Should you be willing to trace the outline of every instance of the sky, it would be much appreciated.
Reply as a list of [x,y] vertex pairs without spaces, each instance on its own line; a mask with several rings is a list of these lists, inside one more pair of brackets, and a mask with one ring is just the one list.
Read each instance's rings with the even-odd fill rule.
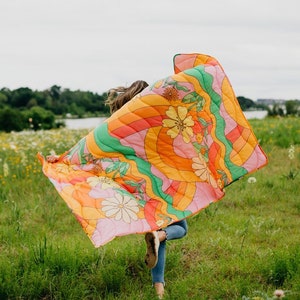
[[0,0],[0,88],[16,89],[22,87],[28,87],[34,90],[45,90],[56,84],[64,89],[91,91],[100,94],[113,87],[130,85],[134,80],[143,79],[149,84],[173,74],[173,55],[180,53],[203,53],[215,57],[223,67],[234,89],[236,96],[242,96],[254,100],[265,98],[293,100],[300,99],[300,33],[299,0],[162,0]]

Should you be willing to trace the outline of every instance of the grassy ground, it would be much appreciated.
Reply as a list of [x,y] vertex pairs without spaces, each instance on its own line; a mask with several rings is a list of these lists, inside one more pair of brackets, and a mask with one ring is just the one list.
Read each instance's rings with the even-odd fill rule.
[[[299,119],[271,119],[250,121],[269,159],[268,166],[238,181],[226,188],[226,196],[220,201],[188,220],[189,232],[186,238],[168,243],[166,271],[166,299],[272,299],[275,289],[283,289],[286,295],[285,299],[300,299],[300,173],[300,123]],[[69,148],[88,132],[62,129],[58,131],[0,134],[0,299],[155,299],[149,271],[142,263],[145,251],[143,235],[134,235],[118,238],[99,249],[95,249],[50,183],[41,172],[40,164],[35,158],[37,150],[47,154],[52,148],[59,154]]]

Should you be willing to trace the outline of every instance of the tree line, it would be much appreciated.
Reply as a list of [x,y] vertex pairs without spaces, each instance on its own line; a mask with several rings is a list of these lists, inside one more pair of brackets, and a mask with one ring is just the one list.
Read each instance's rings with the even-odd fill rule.
[[18,131],[25,129],[31,129],[35,130],[42,129],[49,129],[64,126],[63,122],[57,122],[56,120],[59,115],[62,119],[67,116],[81,117],[100,116],[109,114],[109,108],[104,104],[107,97],[107,93],[99,94],[87,91],[64,89],[54,84],[51,88],[41,91],[31,89],[27,87],[23,87],[13,90],[6,88],[0,89],[0,131],[4,131],[9,132],[13,130]]
[[[6,88],[0,89],[0,131],[10,132],[11,131],[20,131],[26,129],[31,129],[35,130],[56,128],[64,126],[64,122],[57,119],[61,120],[67,116],[72,116],[78,118],[87,117],[104,116],[109,115],[109,107],[104,104],[107,97],[107,93],[99,94],[87,91],[66,89],[54,84],[51,88],[42,91],[34,90],[27,87],[23,87],[13,90]],[[286,101],[285,109],[275,106],[271,109],[266,106],[259,104],[248,98],[240,96],[237,99],[243,111],[248,110],[263,109],[268,111],[268,116],[283,115],[291,115],[289,114],[299,115],[299,100],[291,101]]]

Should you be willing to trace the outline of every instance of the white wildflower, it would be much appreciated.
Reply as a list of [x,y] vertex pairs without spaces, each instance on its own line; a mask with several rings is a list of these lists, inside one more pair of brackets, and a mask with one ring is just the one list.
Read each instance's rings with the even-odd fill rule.
[[53,148],[50,152],[50,155],[56,155],[55,149],[54,151]]
[[289,149],[288,150],[288,155],[289,159],[293,160],[295,156],[295,149],[294,145],[290,145]]
[[285,297],[285,294],[283,290],[277,289],[279,290],[275,290],[274,295],[275,299],[279,299]]
[[24,166],[26,166],[28,162],[27,156],[26,156],[25,152],[21,152],[20,154],[21,160],[21,164]]
[[247,181],[248,183],[253,184],[251,183],[256,183],[257,182],[256,178],[252,176],[253,177],[249,177]]
[[3,173],[4,177],[7,177],[9,174],[9,167],[7,163],[5,162],[4,161],[3,168]]

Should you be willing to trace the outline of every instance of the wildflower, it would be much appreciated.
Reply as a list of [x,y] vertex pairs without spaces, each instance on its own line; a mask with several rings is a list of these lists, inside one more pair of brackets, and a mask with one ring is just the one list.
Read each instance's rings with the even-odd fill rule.
[[5,162],[3,165],[3,176],[6,177],[9,175],[9,167],[7,163]]
[[22,165],[25,166],[28,164],[28,160],[26,155],[25,152],[20,152],[21,162]]
[[251,183],[256,183],[256,181],[257,181],[255,177],[249,177],[247,181],[248,183],[253,184]]
[[53,150],[50,150],[50,155],[56,155],[56,154],[55,150],[51,149]]
[[288,156],[290,160],[293,160],[295,156],[295,149],[294,145],[290,145],[290,148],[288,150]]
[[274,295],[274,296],[277,300],[277,297],[279,299],[285,297],[285,294],[283,290],[275,290]]
[[185,143],[189,143],[190,141],[190,137],[192,137],[193,133],[192,125],[193,126],[194,125],[194,121],[192,120],[192,116],[187,116],[188,111],[186,107],[179,106],[177,110],[173,107],[172,106],[166,111],[166,115],[170,118],[163,120],[163,126],[166,127],[170,128],[167,132],[167,133],[170,137],[174,139],[175,138],[180,134],[181,134]]
[[12,150],[16,150],[17,148],[17,146],[15,144],[11,143],[10,142],[10,147]]
[[139,210],[137,202],[128,195],[118,194],[113,198],[108,198],[102,202],[103,208],[102,206],[102,211],[105,212],[106,217],[110,218],[111,217],[118,221],[122,220],[123,221],[129,224],[132,220],[136,221],[138,218],[137,214]]

